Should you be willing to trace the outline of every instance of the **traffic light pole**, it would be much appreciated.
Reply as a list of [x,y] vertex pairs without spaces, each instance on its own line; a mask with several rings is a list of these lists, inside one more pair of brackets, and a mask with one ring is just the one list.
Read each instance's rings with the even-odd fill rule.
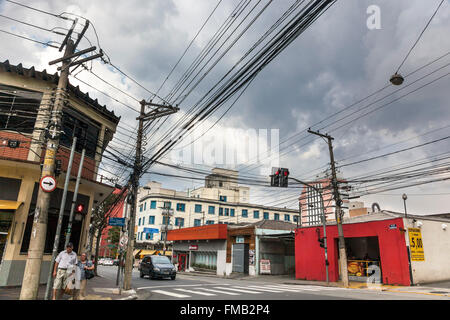
[[348,287],[349,284],[348,275],[347,252],[346,251],[345,240],[343,232],[342,219],[343,214],[342,209],[342,200],[340,199],[340,195],[338,185],[335,164],[333,150],[332,142],[333,138],[327,134],[323,134],[309,130],[308,131],[309,133],[314,134],[327,139],[328,144],[329,148],[330,159],[332,172],[332,183],[334,191],[334,197],[336,204],[336,209],[335,216],[337,224],[339,240],[339,250],[340,272],[342,282],[345,287]]

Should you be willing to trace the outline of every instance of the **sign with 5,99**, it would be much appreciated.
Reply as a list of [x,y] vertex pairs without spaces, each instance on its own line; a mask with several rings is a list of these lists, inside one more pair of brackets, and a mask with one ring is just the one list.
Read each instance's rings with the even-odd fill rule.
[[414,261],[425,261],[424,255],[424,251],[421,233],[421,229],[417,228],[408,228],[409,238],[411,256],[411,260]]

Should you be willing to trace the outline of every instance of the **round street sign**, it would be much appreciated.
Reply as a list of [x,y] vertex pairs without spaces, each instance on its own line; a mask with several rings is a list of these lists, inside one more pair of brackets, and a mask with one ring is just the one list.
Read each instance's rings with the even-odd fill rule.
[[120,245],[121,247],[125,247],[127,245],[128,239],[127,235],[124,234],[120,239]]
[[55,190],[56,188],[56,181],[54,177],[50,176],[45,176],[41,178],[40,182],[40,186],[43,191],[47,192],[51,192]]

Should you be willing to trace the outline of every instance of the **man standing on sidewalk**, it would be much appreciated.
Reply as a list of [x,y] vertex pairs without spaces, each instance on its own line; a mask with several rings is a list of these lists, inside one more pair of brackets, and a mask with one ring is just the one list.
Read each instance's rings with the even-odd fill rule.
[[[61,297],[65,287],[67,278],[70,274],[67,273],[68,269],[75,273],[76,268],[75,267],[78,262],[77,259],[77,254],[73,250],[73,244],[69,242],[67,245],[66,250],[60,252],[55,261],[54,269],[53,274],[54,279],[53,294],[53,300],[59,299]],[[57,295],[57,290],[59,290],[58,298]]]

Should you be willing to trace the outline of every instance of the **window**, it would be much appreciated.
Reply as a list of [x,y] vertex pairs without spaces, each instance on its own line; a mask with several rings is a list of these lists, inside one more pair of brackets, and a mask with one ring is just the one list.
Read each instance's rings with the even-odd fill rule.
[[96,153],[96,149],[98,145],[98,138],[101,126],[99,123],[87,118],[87,116],[69,107],[68,107],[63,110],[62,125],[62,131],[65,133],[61,134],[60,143],[66,147],[71,148],[73,137],[77,137],[77,140],[75,150],[80,153],[84,147],[86,150],[86,156],[94,158]]
[[144,207],[143,209],[145,212],[146,208],[146,202],[144,202]]
[[225,208],[225,216],[229,216],[229,208]]
[[286,221],[290,221],[290,215],[286,214],[284,216],[284,220]]
[[255,219],[259,219],[259,211],[255,210],[253,215]]
[[230,216],[233,217],[235,216],[235,209],[230,209]]
[[156,201],[151,201],[150,204],[150,209],[156,209]]
[[213,206],[209,206],[208,209],[208,213],[211,214],[215,214],[215,207]]
[[293,216],[293,221],[296,222],[298,221],[298,216]]
[[207,225],[211,225],[215,223],[214,222],[213,220],[207,220],[206,223]]
[[242,217],[248,217],[248,210],[247,209],[243,209],[242,212]]
[[175,221],[175,225],[181,227],[185,226],[184,225],[184,218],[176,218]]
[[146,233],[146,240],[153,240],[153,233]]
[[149,223],[150,225],[154,225],[155,223],[155,216],[149,216]]
[[219,199],[219,201],[226,202],[227,200],[227,196],[220,196]]
[[195,213],[201,213],[202,211],[202,205],[198,204],[196,204],[195,207]]
[[138,226],[142,225],[141,224],[141,218],[139,218]]
[[276,213],[274,215],[274,220],[278,221],[279,219],[279,215],[280,214]]
[[141,218],[144,219],[142,221],[142,225],[145,225],[145,217]]
[[166,224],[169,224],[170,226],[170,220],[169,218],[168,223],[167,223],[167,219],[168,217],[167,216],[163,216],[163,220],[162,224],[166,225]]
[[219,208],[219,216],[223,216],[223,208]]
[[23,133],[31,133],[33,132],[36,120],[36,115],[32,116],[29,114],[35,114],[39,108],[42,97],[42,93],[38,93],[24,90],[22,88],[18,88],[0,85],[0,90],[1,94],[0,101],[0,130],[4,130],[19,131]]
[[199,219],[194,219],[194,226],[200,226],[201,224],[201,220]]
[[170,210],[171,206],[171,202],[164,202],[163,207],[165,208],[169,208]]
[[139,211],[142,212],[143,211],[143,207],[141,204],[139,207]]
[[185,212],[185,204],[183,203],[177,203],[177,211]]
[[269,220],[269,212],[264,212],[263,214],[263,218],[266,220]]

